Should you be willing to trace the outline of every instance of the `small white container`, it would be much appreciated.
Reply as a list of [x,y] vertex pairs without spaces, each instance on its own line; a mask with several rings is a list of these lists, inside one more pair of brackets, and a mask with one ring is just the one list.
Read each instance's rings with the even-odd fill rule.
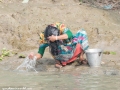
[[88,65],[89,63],[90,67],[100,67],[101,65],[102,51],[101,49],[89,49],[85,51],[87,60],[88,60]]

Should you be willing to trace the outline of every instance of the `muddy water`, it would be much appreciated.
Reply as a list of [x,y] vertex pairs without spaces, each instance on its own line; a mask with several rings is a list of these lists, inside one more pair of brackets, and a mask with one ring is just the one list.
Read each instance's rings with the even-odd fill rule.
[[[37,73],[33,72],[24,72],[10,71],[0,70],[0,90],[35,90],[120,90],[119,88],[120,82],[120,76],[119,69],[110,67],[100,67],[98,68],[87,68],[86,70],[82,71],[77,71],[70,73],[72,72],[65,72],[61,70],[53,72],[43,72],[41,71]],[[10,89],[11,88],[13,89]]]

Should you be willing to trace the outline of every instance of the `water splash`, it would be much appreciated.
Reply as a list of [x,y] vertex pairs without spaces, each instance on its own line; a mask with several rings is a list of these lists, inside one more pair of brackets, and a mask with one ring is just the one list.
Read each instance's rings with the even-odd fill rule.
[[29,59],[29,57],[26,57],[22,64],[19,66],[18,66],[16,70],[19,71],[28,71],[26,72],[33,70],[37,73],[38,73],[35,68],[36,62],[36,57],[32,58],[34,59]]

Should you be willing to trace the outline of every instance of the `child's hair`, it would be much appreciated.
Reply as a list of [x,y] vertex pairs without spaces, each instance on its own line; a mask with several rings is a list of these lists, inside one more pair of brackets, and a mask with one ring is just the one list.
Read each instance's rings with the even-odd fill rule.
[[[59,34],[59,30],[57,28],[50,25],[48,25],[45,30],[44,33],[45,40],[47,40],[48,41],[47,37],[48,38],[50,36],[55,35],[53,36],[58,36]],[[59,40],[57,40],[53,42],[49,41],[49,42],[50,51],[52,55],[58,55],[58,50]]]

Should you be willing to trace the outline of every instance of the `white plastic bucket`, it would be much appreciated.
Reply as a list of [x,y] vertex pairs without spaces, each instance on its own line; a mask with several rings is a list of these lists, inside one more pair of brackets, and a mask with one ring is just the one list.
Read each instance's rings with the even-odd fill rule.
[[85,51],[87,60],[88,60],[88,65],[89,63],[90,67],[97,67],[101,66],[101,62],[102,54],[102,50],[100,49],[89,49]]

